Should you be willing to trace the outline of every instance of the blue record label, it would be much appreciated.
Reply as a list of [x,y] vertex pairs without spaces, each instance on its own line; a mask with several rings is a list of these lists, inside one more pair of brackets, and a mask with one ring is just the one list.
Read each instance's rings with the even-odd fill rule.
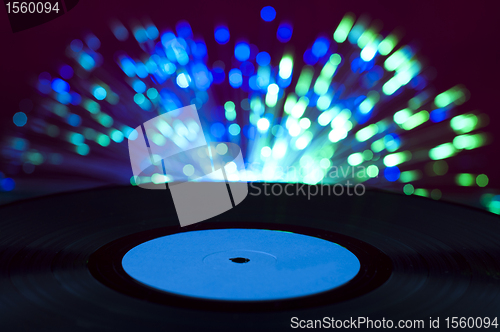
[[124,255],[122,262],[123,268],[127,274],[137,281],[159,290],[186,296],[213,300],[246,301],[280,300],[310,295],[334,289],[353,279],[360,270],[360,262],[354,254],[345,248],[335,243],[315,237],[295,233],[260,229],[214,229],[179,233],[158,238],[145,242],[133,248]]

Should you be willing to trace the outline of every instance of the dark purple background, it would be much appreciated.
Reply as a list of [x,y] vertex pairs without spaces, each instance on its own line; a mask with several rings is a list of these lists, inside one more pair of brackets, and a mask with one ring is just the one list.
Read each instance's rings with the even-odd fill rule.
[[[31,95],[33,91],[28,82],[40,72],[53,69],[58,60],[64,59],[64,48],[72,39],[81,37],[84,31],[93,31],[103,42],[103,48],[117,43],[109,28],[110,18],[118,18],[128,26],[129,19],[149,17],[159,28],[174,27],[176,22],[182,19],[189,20],[194,32],[204,35],[213,62],[218,56],[213,39],[213,29],[216,22],[225,22],[229,25],[232,39],[242,36],[248,37],[250,42],[265,47],[277,47],[275,32],[280,21],[287,19],[293,22],[294,32],[291,42],[301,53],[322,32],[332,34],[344,14],[350,10],[358,16],[364,12],[372,18],[383,21],[383,32],[390,32],[399,26],[405,31],[403,43],[415,42],[419,49],[419,55],[437,70],[438,75],[433,83],[439,92],[458,84],[464,84],[471,93],[471,99],[459,108],[463,112],[477,109],[490,115],[490,125],[485,129],[493,133],[499,129],[500,118],[498,105],[500,45],[499,40],[498,8],[484,0],[464,1],[299,1],[180,1],[143,0],[139,1],[119,0],[82,0],[75,8],[61,17],[40,26],[13,34],[8,24],[7,15],[3,9],[0,15],[0,36],[1,40],[0,71],[1,75],[0,84],[2,103],[0,114],[0,129],[13,128],[12,116],[18,109],[19,101]],[[465,163],[474,162],[474,170],[486,173],[491,178],[489,187],[500,188],[500,183],[496,165],[498,146],[494,140],[492,144],[479,150],[462,152],[454,170],[458,172],[468,170],[460,168],[461,159]],[[277,11],[277,19],[269,24],[260,19],[260,9],[267,5],[273,5]]]

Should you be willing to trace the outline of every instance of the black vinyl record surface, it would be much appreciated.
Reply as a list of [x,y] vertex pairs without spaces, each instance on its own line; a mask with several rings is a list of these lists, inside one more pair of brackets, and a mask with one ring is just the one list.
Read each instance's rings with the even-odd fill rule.
[[[313,320],[333,317],[338,320],[364,316],[373,319],[407,320],[422,319],[428,325],[429,318],[440,318],[443,329],[445,317],[494,317],[500,313],[500,225],[498,217],[485,212],[423,198],[368,190],[363,196],[290,196],[256,195],[252,188],[246,200],[231,210],[212,219],[183,228],[179,226],[172,201],[168,193],[129,187],[114,187],[50,196],[12,204],[0,208],[0,325],[3,331],[83,331],[272,330],[291,329],[293,316],[301,320]],[[197,230],[230,228],[282,230],[313,236],[340,244],[356,255],[362,265],[359,273],[348,283],[333,290],[314,295],[285,300],[248,302],[217,301],[184,297],[159,291],[136,282],[124,272],[120,262],[125,253],[138,244],[165,235]]]

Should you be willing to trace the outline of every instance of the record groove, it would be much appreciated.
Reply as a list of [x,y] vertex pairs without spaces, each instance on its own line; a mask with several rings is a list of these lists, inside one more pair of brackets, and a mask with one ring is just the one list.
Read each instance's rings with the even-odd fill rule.
[[[498,217],[481,211],[418,197],[371,191],[360,197],[314,197],[309,201],[303,197],[251,195],[238,206],[224,214],[210,220],[184,228],[178,226],[174,208],[168,194],[128,187],[115,187],[55,195],[12,204],[0,208],[0,309],[3,314],[0,323],[7,330],[31,329],[57,331],[117,330],[121,331],[171,329],[268,330],[289,328],[292,316],[316,319],[327,317],[344,318],[364,316],[374,319],[385,317],[392,319],[426,319],[430,316],[496,316],[500,305],[500,225]],[[252,306],[233,308],[210,306],[210,310],[200,301],[187,303],[155,299],[157,292],[134,294],[126,294],[113,276],[120,275],[118,269],[111,274],[94,268],[104,268],[93,259],[104,253],[118,256],[134,243],[166,234],[198,229],[233,227],[235,223],[240,227],[275,229],[314,233],[321,238],[332,236],[340,243],[345,239],[376,250],[389,258],[392,269],[387,280],[372,289],[339,301],[298,302],[293,305],[284,301],[275,306]],[[388,265],[379,264],[380,269],[369,276],[382,276]],[[107,268],[117,268],[113,262]]]

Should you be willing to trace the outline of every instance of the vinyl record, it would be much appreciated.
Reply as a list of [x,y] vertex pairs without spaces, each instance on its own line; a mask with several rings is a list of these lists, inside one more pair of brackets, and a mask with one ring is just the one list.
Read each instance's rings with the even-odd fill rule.
[[[277,184],[288,187],[277,196],[263,190],[268,184],[252,184],[248,198],[230,211],[206,221],[180,228],[173,204],[167,192],[148,191],[133,187],[115,187],[57,195],[11,204],[0,209],[0,291],[1,326],[6,330],[68,331],[199,330],[271,330],[291,328],[293,320],[321,320],[326,316],[339,320],[365,316],[371,319],[423,319],[428,325],[429,317],[444,319],[449,316],[495,317],[500,306],[500,225],[496,216],[480,211],[417,197],[370,191],[361,196],[307,195],[308,186]],[[164,287],[141,278],[127,262],[127,256],[140,248],[147,250],[135,253],[149,259],[145,275],[150,277],[155,266],[171,266],[170,271],[188,271],[190,267],[206,269],[202,260],[212,260],[212,267],[220,269],[224,263],[229,270],[221,274],[226,278],[238,268],[246,268],[257,261],[255,277],[267,266],[270,279],[283,278],[284,296],[223,298],[179,291],[191,282],[173,279]],[[332,279],[319,277],[330,264],[343,264],[332,259],[331,248],[344,249],[337,252],[351,258],[346,264],[359,263],[359,271],[353,276],[352,269],[340,283],[332,283]],[[276,267],[283,257],[291,260],[284,266],[305,271],[305,280],[324,280],[329,286],[303,292],[292,289],[295,276],[284,276]],[[164,253],[169,260],[159,262],[150,252],[155,248],[147,245],[175,239],[176,260]],[[220,290],[226,288],[225,282],[207,274]],[[265,294],[264,288],[259,288],[267,279],[262,277],[253,287]],[[197,241],[191,241],[193,234],[205,234]],[[268,247],[255,254],[259,245]],[[213,248],[205,247],[213,239]],[[315,250],[307,256],[307,248]],[[191,280],[207,280],[200,276]],[[222,233],[227,243],[220,241]]]

